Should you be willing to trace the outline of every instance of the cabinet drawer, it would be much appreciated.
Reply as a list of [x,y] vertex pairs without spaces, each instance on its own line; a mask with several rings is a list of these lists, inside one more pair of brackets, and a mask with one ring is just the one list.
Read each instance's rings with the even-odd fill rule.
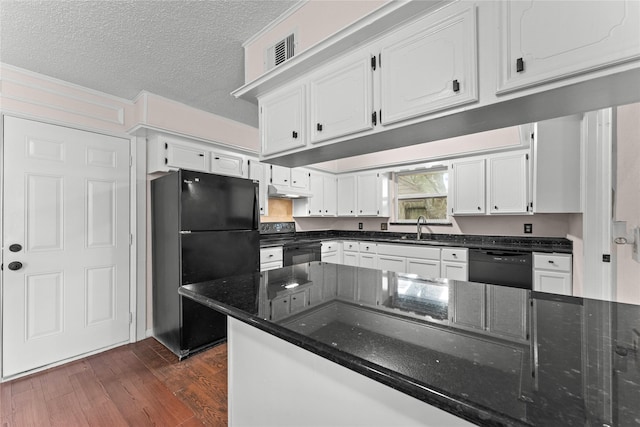
[[372,242],[359,242],[359,252],[362,253],[376,253],[376,244]]
[[322,242],[321,253],[324,254],[328,253],[337,252],[338,248],[338,243],[334,241],[330,241],[332,242]]
[[571,272],[572,259],[572,255],[560,254],[552,254],[534,253],[534,269],[538,270],[539,269],[562,272]]
[[442,261],[450,261],[467,262],[468,258],[468,249],[464,248],[449,248],[441,250],[441,257]]
[[358,242],[352,241],[344,241],[343,244],[343,250],[345,251],[354,252],[358,252],[359,248],[359,246]]
[[282,261],[283,257],[282,247],[280,246],[274,247],[264,248],[260,250],[260,263],[264,263],[276,261]]

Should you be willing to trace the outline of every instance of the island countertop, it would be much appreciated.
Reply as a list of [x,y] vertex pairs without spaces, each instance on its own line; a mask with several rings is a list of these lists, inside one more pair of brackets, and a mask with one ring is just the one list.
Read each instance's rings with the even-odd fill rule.
[[441,279],[424,279],[413,275],[313,261],[279,269],[183,286],[178,293],[436,407],[479,425],[503,425],[566,426],[571,425],[624,426],[640,424],[640,410],[637,403],[640,392],[640,306],[545,294],[515,288]]

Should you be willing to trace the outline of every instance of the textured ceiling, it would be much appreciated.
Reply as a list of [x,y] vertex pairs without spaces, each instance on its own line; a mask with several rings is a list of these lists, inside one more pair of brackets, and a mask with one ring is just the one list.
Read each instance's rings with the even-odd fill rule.
[[258,123],[257,107],[250,102],[233,98],[229,93],[244,84],[244,61],[242,43],[295,4],[298,0],[258,0],[152,1],[141,0],[65,1],[20,1],[0,0],[0,61],[9,64],[130,100],[143,90],[166,97],[209,112],[257,127]]

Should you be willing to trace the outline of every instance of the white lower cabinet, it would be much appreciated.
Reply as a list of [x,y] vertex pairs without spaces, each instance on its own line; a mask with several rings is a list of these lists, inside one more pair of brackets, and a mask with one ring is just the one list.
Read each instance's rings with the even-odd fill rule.
[[468,248],[447,248],[442,250],[441,255],[441,278],[465,281],[468,280]]
[[392,255],[378,254],[378,269],[396,272],[406,272],[406,258],[401,256]]
[[342,263],[340,252],[340,246],[339,242],[335,241],[323,241],[321,249],[321,260],[324,262],[337,263]]
[[342,245],[342,250],[343,264],[351,266],[358,266],[358,242],[352,241],[344,241]]
[[572,288],[572,256],[568,254],[550,253],[539,253],[533,252],[533,290],[541,292],[545,292],[566,295],[573,295]]
[[376,244],[371,242],[359,242],[358,265],[360,267],[373,268],[377,268],[377,259]]
[[280,268],[282,268],[283,264],[283,255],[282,246],[278,246],[276,247],[272,247],[264,248],[260,249],[260,271],[265,271]]
[[441,263],[439,260],[435,260],[412,258],[406,258],[406,272],[417,275],[424,278],[441,278]]
[[378,269],[404,273],[411,273],[426,278],[439,278],[441,273],[440,270],[440,248],[401,244],[377,244],[377,255]]

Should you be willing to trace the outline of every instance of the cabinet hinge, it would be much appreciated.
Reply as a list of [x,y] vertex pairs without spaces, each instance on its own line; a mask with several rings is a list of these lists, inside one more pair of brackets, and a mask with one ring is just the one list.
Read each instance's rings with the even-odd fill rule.
[[130,246],[133,245],[133,234],[130,234]]
[[376,56],[372,56],[371,59],[371,67],[374,72],[376,69]]
[[382,111],[380,108],[379,113],[379,121],[381,125],[382,123]]
[[168,145],[166,142],[164,145],[165,149],[168,149]]
[[129,312],[129,324],[132,324],[133,322],[133,313],[131,312]]
[[381,67],[381,53],[379,53],[378,58],[378,67]]
[[527,153],[525,157],[527,161],[528,159],[529,161],[529,154]]
[[530,208],[533,209],[533,202],[530,202]]
[[530,138],[531,136],[531,140],[533,140],[535,135],[534,133],[531,133]]
[[164,161],[165,165],[168,164],[168,159],[165,157]]
[[377,124],[377,113],[375,110],[372,114],[372,122],[373,126],[376,126]]
[[132,167],[133,163],[133,158],[134,157],[130,156],[130,162],[129,166]]

